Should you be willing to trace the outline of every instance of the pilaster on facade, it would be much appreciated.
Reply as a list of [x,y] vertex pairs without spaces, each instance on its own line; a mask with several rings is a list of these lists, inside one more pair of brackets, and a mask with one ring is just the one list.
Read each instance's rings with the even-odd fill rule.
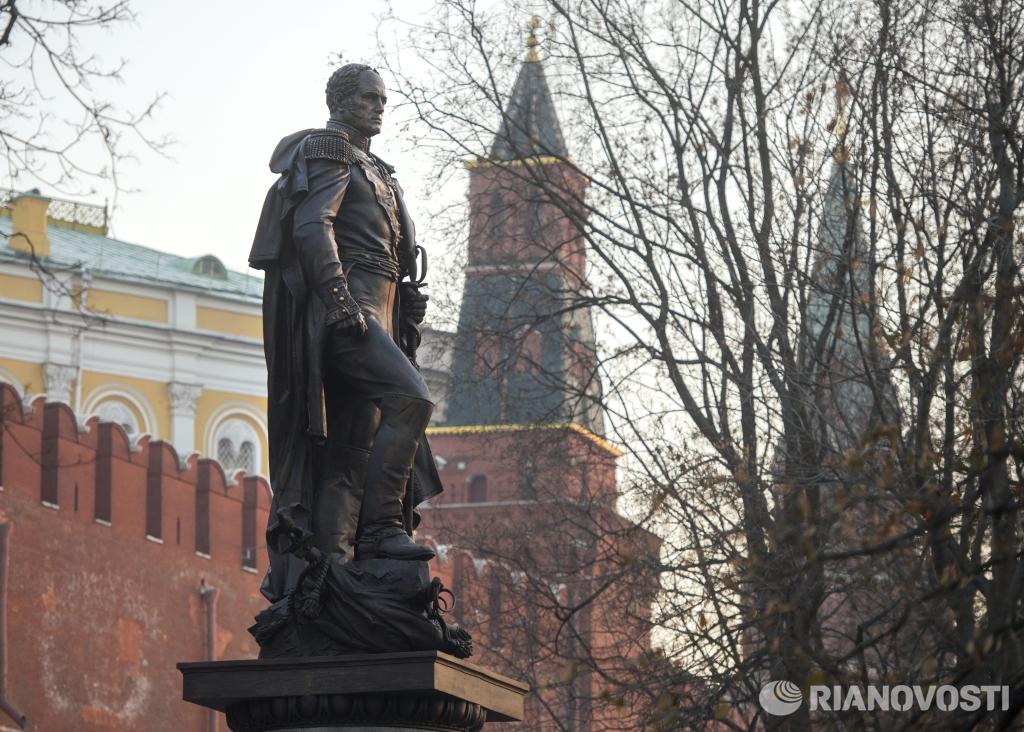
[[201,376],[203,369],[201,362],[204,352],[210,348],[207,344],[197,342],[194,334],[172,328],[167,335],[167,346],[169,353],[164,367],[169,369],[167,380],[170,384],[193,385],[201,381],[205,384],[206,380]]
[[169,382],[168,387],[168,394],[171,412],[171,441],[183,461],[196,450],[195,441],[195,419],[198,400],[202,393],[202,385],[178,382]]
[[63,311],[54,311],[45,317],[42,324],[43,356],[41,360],[45,363],[64,364],[77,364],[80,344],[79,334],[84,324],[73,320],[76,316]]
[[48,362],[43,364],[43,376],[48,400],[60,402],[70,405],[71,401],[73,388],[78,372],[77,368],[71,365]]
[[80,310],[76,301],[87,284],[87,280],[83,278],[81,273],[75,270],[56,267],[50,267],[43,273],[35,273],[43,283],[43,300],[42,305],[49,310],[59,312],[74,312]]
[[184,291],[173,291],[171,295],[171,326],[179,331],[192,332],[196,327],[196,315],[197,299],[195,293]]

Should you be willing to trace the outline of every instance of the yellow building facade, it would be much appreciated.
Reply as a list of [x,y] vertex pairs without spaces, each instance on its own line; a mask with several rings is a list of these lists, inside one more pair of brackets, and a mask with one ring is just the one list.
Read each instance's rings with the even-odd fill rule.
[[120,424],[133,440],[145,435],[172,442],[184,462],[192,452],[217,457],[228,468],[267,475],[266,371],[263,357],[261,315],[262,278],[229,270],[213,255],[188,259],[108,237],[105,208],[47,198],[35,192],[21,194],[0,191],[0,380],[11,383],[27,402],[39,396],[69,404],[84,422],[93,415]]

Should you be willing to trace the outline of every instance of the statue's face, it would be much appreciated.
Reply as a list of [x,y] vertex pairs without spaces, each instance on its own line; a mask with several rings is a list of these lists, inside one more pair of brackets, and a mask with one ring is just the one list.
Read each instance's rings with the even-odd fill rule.
[[381,77],[372,71],[363,71],[360,77],[359,86],[355,93],[347,100],[345,106],[334,115],[339,121],[352,127],[368,137],[372,137],[381,131],[383,113],[386,102],[386,92]]

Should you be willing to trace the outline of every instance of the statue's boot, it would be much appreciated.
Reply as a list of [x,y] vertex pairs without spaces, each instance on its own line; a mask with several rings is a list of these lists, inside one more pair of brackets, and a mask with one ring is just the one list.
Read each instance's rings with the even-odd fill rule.
[[389,395],[380,401],[381,421],[370,456],[368,473],[360,520],[360,535],[357,545],[357,559],[430,560],[435,553],[427,547],[415,544],[405,531],[403,523],[403,499],[419,439],[428,423],[434,405],[427,400],[397,395]]
[[354,559],[356,535],[367,476],[370,451],[347,445],[329,452],[322,472],[325,477],[319,482],[313,515],[314,539],[317,547],[323,552],[341,554],[345,563]]

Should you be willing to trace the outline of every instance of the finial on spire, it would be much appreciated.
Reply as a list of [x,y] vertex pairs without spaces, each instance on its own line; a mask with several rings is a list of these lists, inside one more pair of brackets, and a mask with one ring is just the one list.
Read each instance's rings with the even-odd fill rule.
[[526,62],[540,62],[538,49],[539,41],[536,34],[541,24],[541,18],[537,15],[533,15],[530,20],[528,26],[529,31],[526,42],[527,47]]
[[845,141],[847,130],[846,104],[850,93],[850,88],[844,77],[840,77],[836,83],[835,89],[836,107],[837,107],[835,128],[834,129],[838,142],[834,156],[836,161],[841,164],[845,164],[849,156]]
[[843,77],[837,81],[835,90],[837,109],[837,122],[835,130],[837,136],[841,139],[845,137],[847,121],[846,118],[846,102],[850,92],[849,86]]

